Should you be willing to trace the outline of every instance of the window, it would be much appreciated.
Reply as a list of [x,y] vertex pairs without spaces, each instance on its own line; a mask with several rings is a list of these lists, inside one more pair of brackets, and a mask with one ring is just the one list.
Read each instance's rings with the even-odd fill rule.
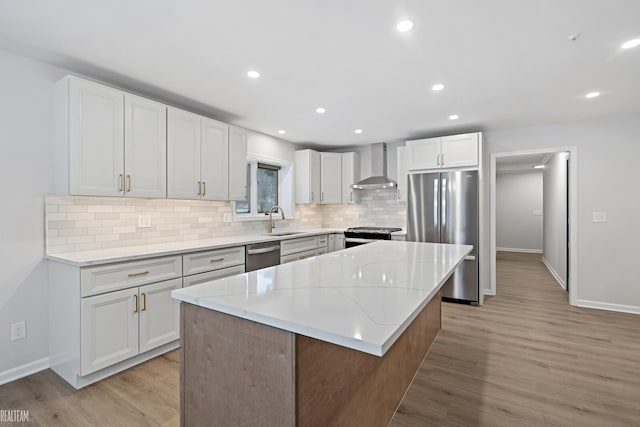
[[280,165],[275,162],[262,159],[249,159],[247,166],[247,196],[245,200],[235,202],[234,214],[237,219],[263,219],[272,207],[277,205],[282,206],[283,200],[288,207],[284,207],[290,215],[293,213],[291,204],[292,194],[282,193],[284,182],[284,188],[291,188],[290,177],[292,168],[288,165],[284,164]]

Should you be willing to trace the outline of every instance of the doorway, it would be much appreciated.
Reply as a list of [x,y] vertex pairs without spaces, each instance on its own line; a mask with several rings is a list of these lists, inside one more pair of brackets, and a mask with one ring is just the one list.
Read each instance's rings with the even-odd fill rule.
[[[577,305],[577,250],[576,246],[577,226],[577,147],[560,147],[554,148],[514,152],[496,153],[491,154],[490,173],[490,288],[484,292],[489,295],[496,295],[496,257],[498,249],[506,249],[498,244],[497,218],[504,215],[503,211],[498,212],[503,206],[498,206],[498,174],[508,169],[527,168],[533,172],[533,166],[546,167],[547,184],[544,189],[547,193],[549,207],[554,206],[553,210],[547,210],[548,220],[544,252],[530,235],[527,243],[526,236],[520,233],[520,241],[512,239],[510,244],[524,248],[507,247],[506,250],[537,253],[544,253],[543,261],[556,280],[569,291],[569,304]],[[543,220],[542,210],[531,204],[532,208],[521,216],[532,228],[536,227],[536,219]],[[508,241],[501,232],[501,243]],[[564,189],[558,184],[564,182]],[[532,180],[535,174],[530,174]],[[526,182],[520,177],[521,182]]]

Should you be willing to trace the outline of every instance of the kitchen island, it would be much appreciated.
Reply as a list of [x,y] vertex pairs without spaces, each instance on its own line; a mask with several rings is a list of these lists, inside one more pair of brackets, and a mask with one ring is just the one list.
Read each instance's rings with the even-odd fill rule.
[[470,250],[472,246],[407,242],[382,241],[346,250],[173,291],[172,296],[181,301],[181,409],[182,425],[253,425],[278,426],[387,425],[440,328],[440,289]]

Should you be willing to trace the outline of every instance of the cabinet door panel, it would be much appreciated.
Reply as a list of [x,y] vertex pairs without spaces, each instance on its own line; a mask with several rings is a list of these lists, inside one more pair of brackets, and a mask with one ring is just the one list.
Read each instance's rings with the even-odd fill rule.
[[475,166],[478,164],[478,133],[473,133],[471,134],[466,134],[443,137],[442,140],[442,166],[448,168],[452,167]]
[[126,182],[125,195],[135,197],[147,197],[162,198],[166,196],[166,105],[125,93],[125,170]]
[[121,181],[124,170],[124,139],[123,135],[124,119],[124,96],[123,92],[84,80],[70,78],[69,129],[70,146],[69,159],[70,176],[69,189],[71,195],[123,196]]
[[327,204],[342,203],[342,155],[339,153],[321,153],[321,170],[320,174],[321,184],[321,203]]
[[311,194],[310,203],[320,203],[321,193],[321,158],[320,153],[314,151],[310,151],[310,162],[309,166],[310,174],[310,184]]
[[173,341],[179,339],[180,333],[180,306],[178,301],[171,298],[171,290],[182,288],[182,278],[144,286],[139,288],[140,296],[140,319],[139,323],[140,331],[140,353],[142,353]]
[[138,294],[138,288],[134,288],[81,299],[81,375],[83,376],[99,370],[134,356],[138,354],[138,314],[136,310],[136,301]]
[[245,200],[248,182],[246,182],[247,166],[247,134],[244,130],[230,125],[229,130],[229,189],[228,200]]
[[203,199],[212,200],[229,200],[229,125],[210,119],[202,118],[201,167],[201,177],[203,184]]
[[342,203],[355,203],[354,191],[351,185],[359,181],[360,179],[360,158],[358,152],[342,153]]
[[415,140],[406,142],[406,153],[408,169],[411,170],[419,170],[440,168],[439,159],[441,148],[441,138],[430,138],[432,139]]
[[398,180],[397,197],[398,201],[407,201],[407,191],[408,183],[407,170],[406,147],[397,147],[397,170]]
[[167,142],[168,168],[168,198],[193,199],[200,199],[199,185],[201,173],[200,169],[201,159],[201,117],[192,113],[169,107],[168,112],[168,138]]

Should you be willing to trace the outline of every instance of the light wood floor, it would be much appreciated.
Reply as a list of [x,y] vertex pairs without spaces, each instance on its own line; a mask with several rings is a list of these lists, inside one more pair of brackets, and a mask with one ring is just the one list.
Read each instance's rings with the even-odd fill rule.
[[[443,308],[443,327],[394,418],[390,427],[423,426],[640,426],[640,316],[569,307],[567,294],[557,284],[536,255],[500,253],[498,259],[498,296],[486,299],[482,308],[446,303]],[[76,392],[49,370],[0,387],[0,409],[29,409],[33,420],[30,426],[179,426],[179,353],[175,351]]]

